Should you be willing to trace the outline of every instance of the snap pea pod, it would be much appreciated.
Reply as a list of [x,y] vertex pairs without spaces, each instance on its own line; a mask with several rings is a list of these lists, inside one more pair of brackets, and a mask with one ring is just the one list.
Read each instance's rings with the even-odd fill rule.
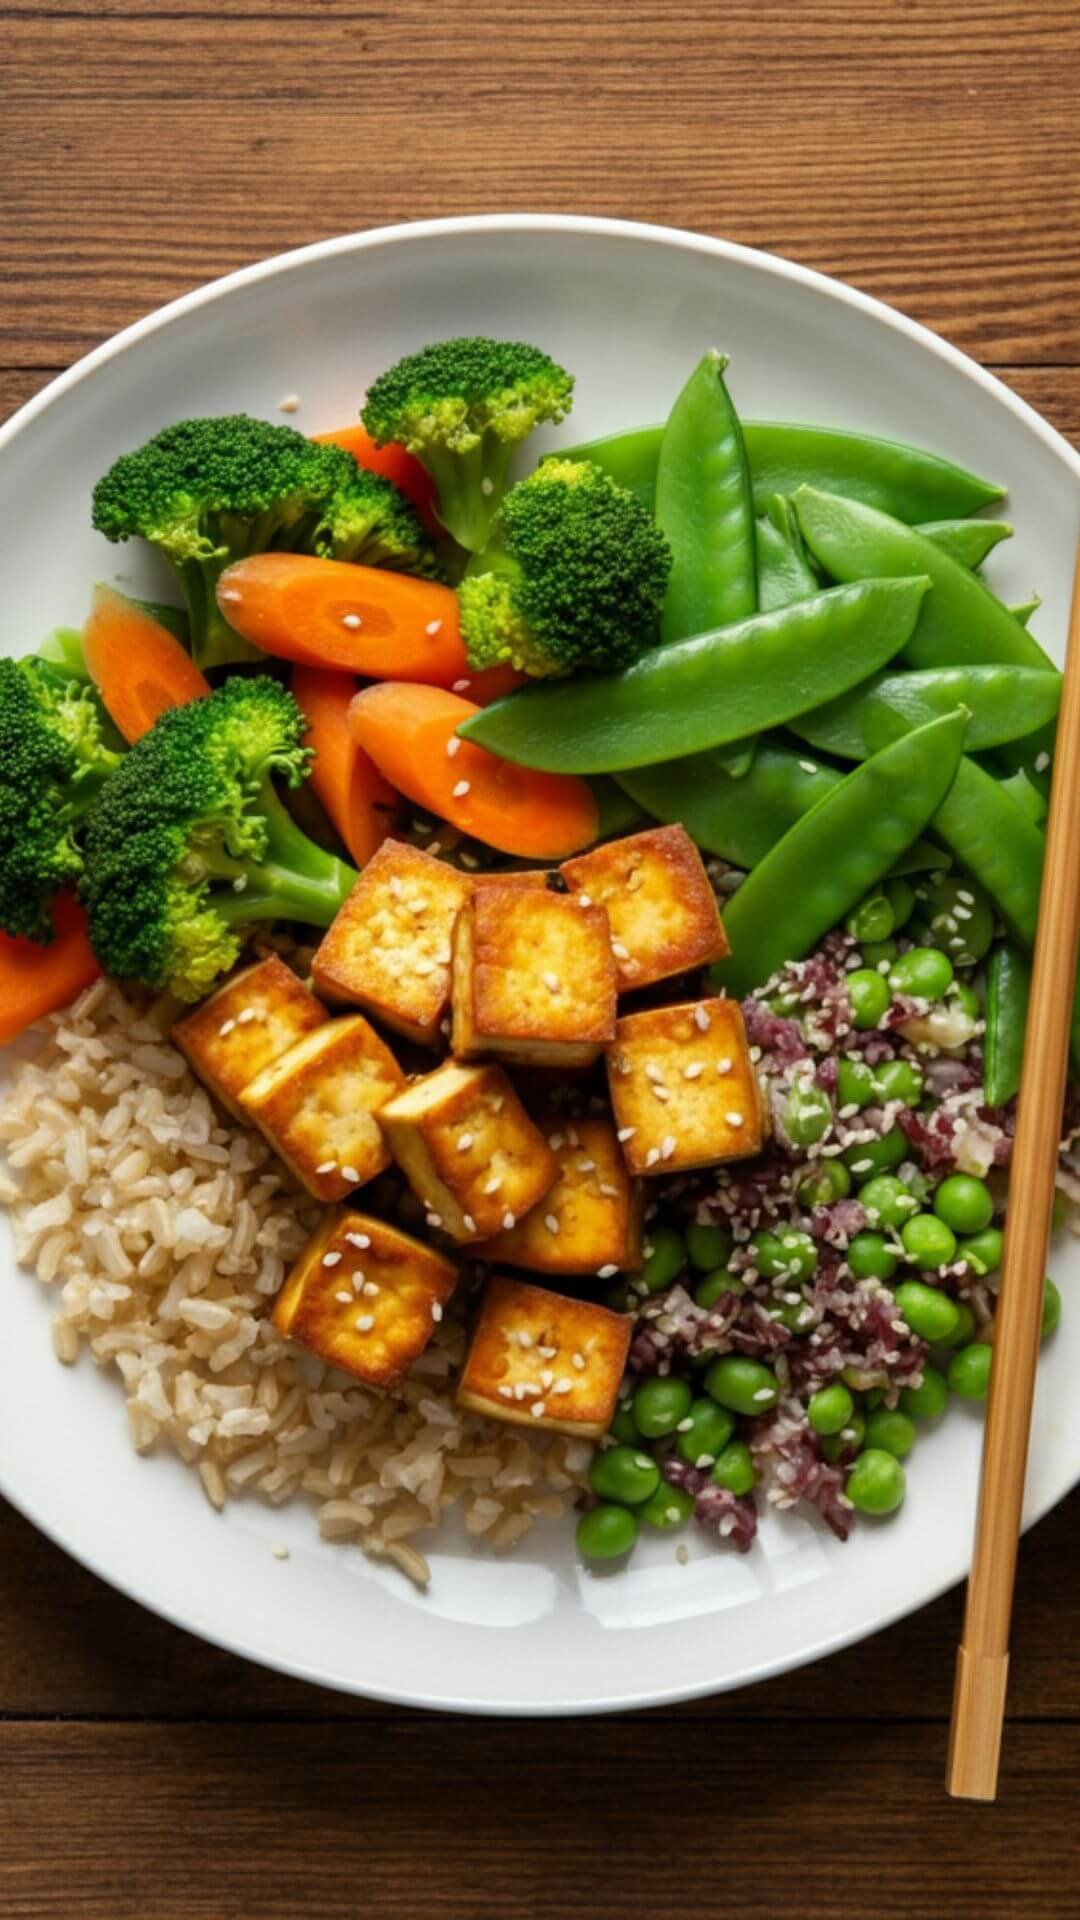
[[1007,794],[1024,812],[1034,825],[1043,828],[1047,815],[1047,796],[1029,777],[1025,770],[1021,769],[998,782],[1001,791]]
[[[742,425],[753,481],[756,513],[763,512],[770,497],[808,484],[858,499],[911,523],[966,515],[1003,497],[1004,489],[981,479],[941,457],[907,444],[867,435],[802,424],[743,420]],[[566,458],[594,460],[652,509],[662,426],[648,426],[586,442],[566,451]]]
[[1021,951],[1011,943],[1002,943],[990,954],[987,969],[983,1079],[987,1103],[995,1107],[1005,1104],[1018,1091],[1031,979],[1030,967]]
[[733,952],[710,971],[713,983],[741,996],[768,979],[788,959],[801,958],[869,892],[934,817],[953,779],[962,751],[966,716],[958,712],[936,720],[903,736],[863,763],[790,828],[741,885],[725,911],[725,926]]
[[765,515],[756,520],[758,583],[758,599],[760,610],[769,611],[808,597],[821,590],[821,583],[810,562],[789,500],[783,496],[775,496],[769,501]]
[[1013,616],[1022,626],[1027,627],[1034,615],[1042,604],[1042,597],[1036,593],[1031,596],[1027,601],[1012,605],[1009,609]]
[[597,808],[597,841],[630,833],[647,823],[642,808],[619,783],[610,777],[601,775],[589,782]]
[[883,664],[904,646],[917,621],[925,580],[871,581],[835,588],[767,614],[759,614],[721,630],[653,648],[620,673],[569,682],[552,681],[516,692],[471,715],[458,732],[508,760],[549,771],[597,773],[653,764],[750,736],[821,704]]
[[952,519],[923,522],[915,529],[958,563],[970,570],[978,569],[991,551],[1002,541],[1013,536],[1013,527],[1005,522],[980,519]]
[[655,517],[672,550],[672,567],[661,616],[661,640],[676,641],[734,623],[758,611],[754,514],[749,470],[739,422],[723,379],[728,356],[712,350],[705,354],[676,398],[664,430],[657,464]]
[[800,716],[790,723],[794,731],[816,748],[844,758],[863,759],[900,732],[964,705],[970,712],[966,744],[969,750],[981,750],[1023,737],[1055,717],[1060,699],[1061,677],[1051,670],[992,665],[979,667],[944,668],[906,673],[885,670],[817,711]]
[[682,824],[700,849],[748,869],[756,865],[796,820],[843,781],[841,772],[810,760],[780,742],[762,741],[747,776],[735,782],[711,752],[620,773],[619,785],[649,813],[666,824]]
[[914,634],[904,650],[905,665],[917,669],[996,663],[1045,668],[1053,664],[1028,632],[978,578],[913,527],[860,501],[804,486],[792,500],[807,546],[832,578],[849,582],[866,577],[908,577],[914,574],[929,576],[933,590],[926,595]]
[[913,874],[944,871],[952,866],[951,856],[943,849],[920,835],[894,864],[890,871],[890,877],[902,877]]

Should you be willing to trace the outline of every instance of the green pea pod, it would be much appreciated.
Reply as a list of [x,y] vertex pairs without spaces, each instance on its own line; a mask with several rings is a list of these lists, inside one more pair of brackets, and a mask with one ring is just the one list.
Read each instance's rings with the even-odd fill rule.
[[855,907],[934,817],[948,791],[961,758],[966,719],[960,711],[908,733],[857,768],[794,825],[744,881],[725,910],[725,926],[733,952],[710,971],[713,984],[741,997],[764,982],[787,960],[800,958]]
[[952,865],[951,857],[946,851],[920,835],[890,869],[890,878],[926,872],[947,871]]
[[774,496],[768,503],[766,514],[756,520],[758,583],[758,601],[761,611],[769,611],[808,597],[820,591],[821,583],[810,562],[790,501],[784,496]]
[[1034,615],[1042,604],[1042,597],[1034,593],[1027,601],[1012,605],[1009,609],[1013,616],[1022,626],[1027,627]]
[[[756,513],[763,513],[772,494],[790,494],[805,483],[861,500],[910,523],[967,515],[1002,498],[1004,491],[936,455],[906,444],[857,433],[786,422],[745,422],[741,423],[753,480]],[[568,450],[566,458],[594,460],[652,509],[662,425],[607,436]]]
[[1051,670],[994,665],[981,667],[944,668],[908,673],[885,670],[812,714],[801,715],[790,725],[814,747],[842,758],[862,759],[901,732],[964,705],[969,711],[968,750],[982,750],[1023,737],[1055,718],[1060,700],[1061,675]]
[[653,648],[621,673],[563,682],[553,681],[523,689],[475,713],[459,729],[460,734],[517,763],[550,771],[595,773],[653,764],[745,738],[818,706],[881,665],[902,648],[914,629],[926,581],[912,578],[839,587],[711,633]]
[[1030,967],[1020,950],[1010,943],[1003,943],[993,950],[988,961],[985,1011],[984,1086],[988,1104],[995,1107],[1003,1105],[1016,1094],[1019,1083],[1031,979]]
[[1020,770],[998,782],[1002,792],[1006,793],[1037,827],[1044,826],[1047,815],[1047,795],[1032,781],[1024,770]]
[[1008,523],[983,519],[943,519],[923,523],[915,529],[960,565],[972,570],[978,569],[989,554],[1000,542],[1011,537],[1015,529]]
[[661,616],[661,638],[673,642],[742,620],[757,611],[756,553],[751,482],[739,421],[723,379],[728,356],[712,350],[703,356],[675,401],[663,434],[657,466],[655,516],[672,549],[672,568]]
[[648,824],[641,807],[619,783],[606,776],[600,776],[589,782],[597,806],[598,826],[597,841],[625,835]]
[[1047,669],[1053,665],[1035,640],[978,578],[915,528],[862,502],[805,486],[796,493],[793,502],[807,546],[832,578],[848,582],[862,578],[928,576],[934,589],[926,596],[914,634],[904,650],[905,665],[917,669],[996,663]]
[[836,770],[810,760],[778,742],[763,740],[746,777],[734,782],[711,752],[624,772],[617,777],[629,795],[661,822],[682,824],[699,847],[740,867],[753,868],[798,818],[842,782],[843,776]]

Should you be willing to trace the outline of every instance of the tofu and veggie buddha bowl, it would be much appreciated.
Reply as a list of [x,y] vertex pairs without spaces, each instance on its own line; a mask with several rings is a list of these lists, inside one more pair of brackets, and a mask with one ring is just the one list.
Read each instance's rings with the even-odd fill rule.
[[[0,1477],[75,1552],[197,1630],[341,1685],[462,1704],[575,1707],[707,1690],[864,1632],[961,1571],[980,1409],[993,1365],[996,1291],[1059,690],[1061,551],[1037,516],[1076,516],[1076,467],[956,355],[777,264],[656,235],[536,223],[519,233],[476,222],[441,302],[434,259],[413,232],[301,255],[218,296],[226,346],[207,370],[199,301],[128,349],[137,404],[119,404],[115,353],[21,428],[54,459],[98,381],[111,401],[64,496],[73,553],[25,598],[0,661],[0,1035],[12,1044],[0,1126],[15,1263],[3,1281],[17,1338]],[[1067,1288],[1046,1280],[1043,1505],[1080,1469],[1080,1424],[1052,1388],[1071,1336]],[[1062,1124],[1057,1278],[1080,1210],[1080,1104],[1071,1088]],[[513,1677],[489,1682],[477,1629],[514,1626]],[[291,1631],[298,1583],[334,1651],[322,1665]],[[110,1484],[107,1550],[71,1516]],[[254,314],[280,308],[261,368],[243,356]],[[873,346],[900,394],[885,405],[858,358]],[[942,378],[968,428],[930,417]],[[383,1650],[342,1654],[355,1615]],[[637,1679],[608,1628],[634,1624]],[[574,1671],[569,1683],[523,1670],[550,1656]],[[168,1568],[139,1574],[138,1529]],[[627,278],[642,289],[620,356]],[[209,1609],[196,1590],[220,1566],[223,1590]],[[329,296],[354,287],[348,326]],[[125,1421],[138,1465],[116,1460]],[[659,296],[645,262],[679,282]],[[162,1535],[191,1542],[186,1571]],[[595,315],[608,276],[608,341]],[[435,1680],[461,1654],[465,1682]]]

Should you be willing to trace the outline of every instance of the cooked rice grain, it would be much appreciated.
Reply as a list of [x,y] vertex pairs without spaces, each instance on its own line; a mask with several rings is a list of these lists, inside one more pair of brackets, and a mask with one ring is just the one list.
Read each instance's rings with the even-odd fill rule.
[[138,1009],[111,985],[98,981],[66,1012],[42,1023],[34,1056],[14,1062],[12,1086],[0,1100],[0,1141],[16,1180],[0,1179],[0,1204],[11,1212],[17,1258],[59,1297],[51,1332],[57,1359],[71,1365],[85,1343],[98,1365],[115,1367],[123,1382],[130,1439],[140,1454],[167,1444],[195,1471],[212,1506],[255,1491],[276,1506],[300,1494],[317,1502],[321,1536],[359,1544],[424,1586],[430,1569],[411,1539],[436,1525],[446,1507],[461,1505],[467,1532],[503,1551],[524,1536],[537,1514],[558,1514],[582,1485],[590,1449],[556,1436],[525,1436],[457,1408],[451,1387],[464,1353],[464,1328],[452,1312],[436,1327],[429,1348],[396,1398],[377,1393],[280,1339],[268,1315],[273,1296],[316,1221],[319,1207],[295,1186],[259,1136],[221,1123],[207,1095],[165,1037],[169,1008]]

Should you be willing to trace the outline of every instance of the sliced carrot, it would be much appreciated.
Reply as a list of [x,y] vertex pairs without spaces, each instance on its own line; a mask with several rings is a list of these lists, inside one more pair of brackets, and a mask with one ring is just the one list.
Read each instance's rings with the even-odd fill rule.
[[180,642],[145,610],[108,585],[98,584],[94,589],[91,611],[83,630],[83,649],[87,668],[114,723],[129,742],[135,742],[169,708],[186,703],[210,692],[210,685]]
[[402,446],[391,442],[379,448],[360,422],[340,429],[311,436],[318,443],[336,445],[351,453],[359,465],[390,480],[404,492],[414,504],[427,531],[435,535],[446,534],[437,512],[437,491],[433,481],[421,463]]
[[587,782],[575,776],[541,773],[502,760],[487,750],[457,738],[457,727],[478,710],[472,702],[441,688],[389,681],[363,688],[350,703],[349,722],[354,736],[392,785],[405,796],[470,835],[503,852],[527,858],[554,859],[588,845],[597,837],[597,806]]
[[6,1043],[36,1021],[67,1005],[99,975],[100,969],[89,942],[85,912],[72,894],[66,893],[57,897],[53,910],[54,940],[47,945],[0,933],[0,1044]]
[[309,722],[306,744],[315,750],[310,783],[357,865],[364,866],[389,832],[399,799],[353,736],[348,721],[349,706],[357,690],[355,676],[298,665],[292,671],[291,691]]
[[218,585],[218,600],[231,626],[265,652],[306,665],[376,677],[427,681],[448,687],[469,672],[459,628],[456,596],[450,588],[396,572],[286,552],[267,552],[237,562],[223,572]]

